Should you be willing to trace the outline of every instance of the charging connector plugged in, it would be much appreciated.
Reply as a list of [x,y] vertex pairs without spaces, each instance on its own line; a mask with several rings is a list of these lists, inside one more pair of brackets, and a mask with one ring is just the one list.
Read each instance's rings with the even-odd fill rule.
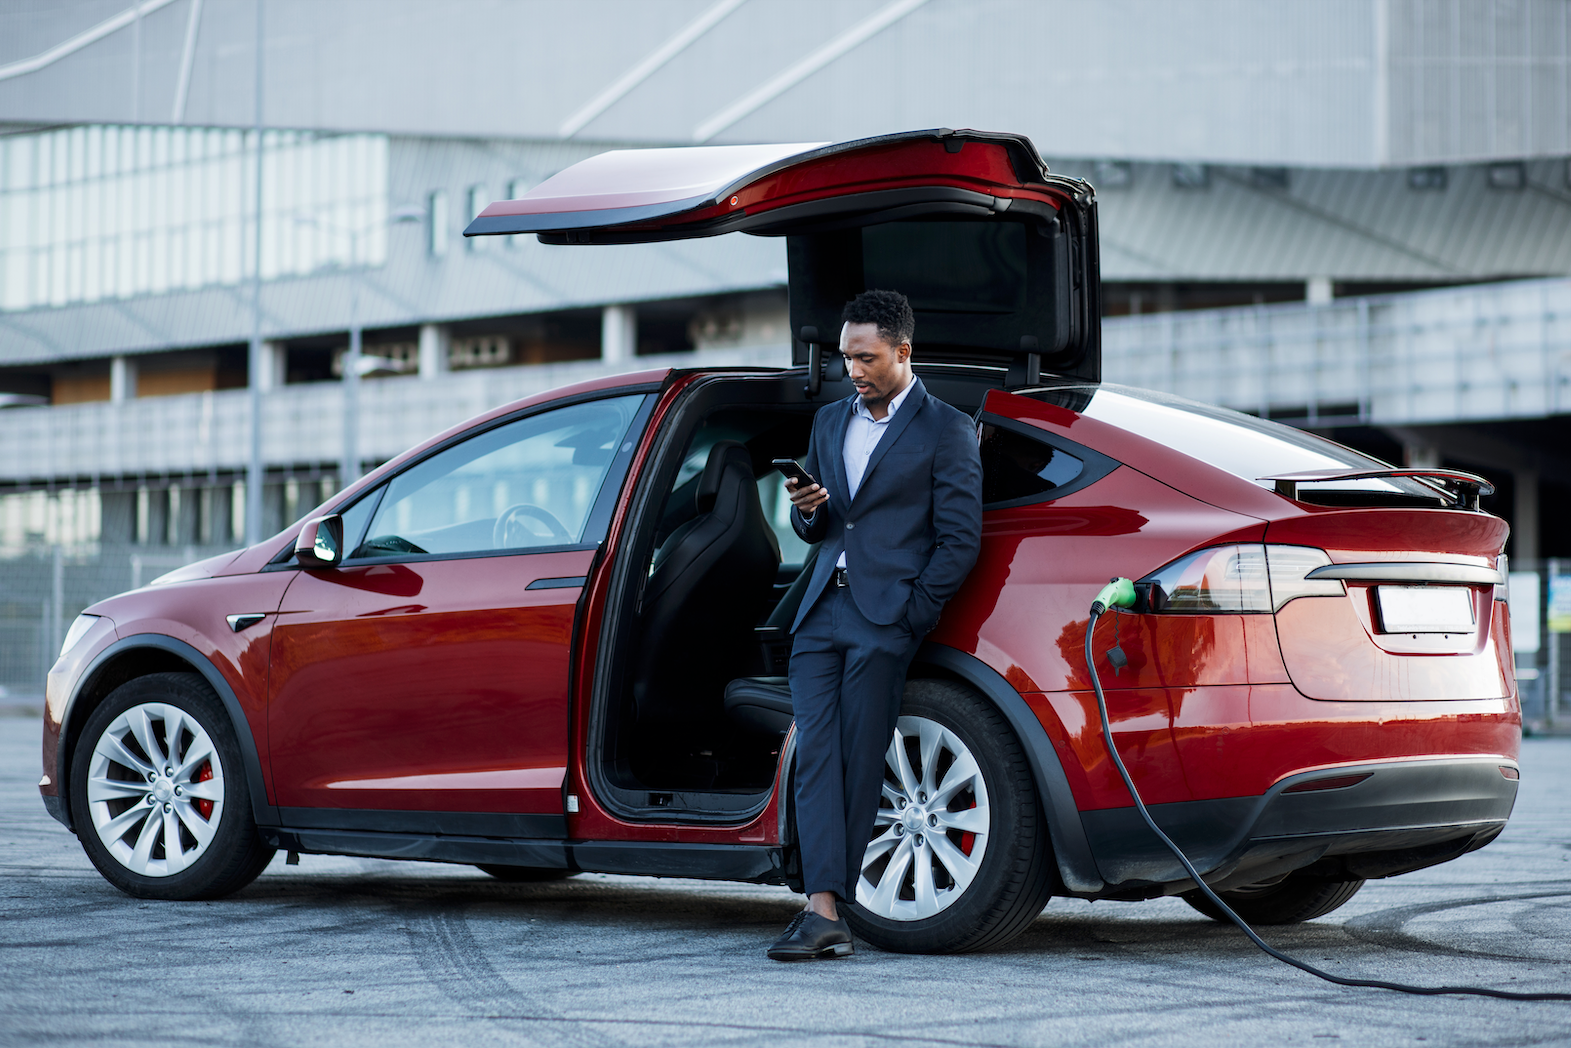
[[[1181,849],[1155,822],[1139,793],[1113,741],[1106,700],[1093,655],[1093,635],[1099,619],[1109,610],[1136,608],[1140,595],[1130,578],[1116,577],[1103,587],[1091,604],[1084,642],[1084,660],[1093,685],[1105,746],[1143,822],[1175,857],[1202,893],[1263,951],[1272,957],[1318,978],[1342,986],[1376,988],[1421,995],[1470,995],[1522,1001],[1571,1001],[1571,994],[1517,992],[1466,986],[1418,986],[1381,980],[1348,978],[1333,974],[1271,947],[1208,885]],[[1107,654],[1116,671],[1128,663],[1116,641]]]

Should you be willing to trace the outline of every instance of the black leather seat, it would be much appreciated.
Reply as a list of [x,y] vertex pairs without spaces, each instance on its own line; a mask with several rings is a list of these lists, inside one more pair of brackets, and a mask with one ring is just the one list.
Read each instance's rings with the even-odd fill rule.
[[[737,730],[752,735],[783,736],[789,729],[794,716],[788,678],[783,676],[738,677],[727,684],[723,703],[726,719]],[[788,639],[821,546],[815,545],[809,548],[801,571],[771,613],[765,625],[783,631]]]
[[717,727],[725,684],[747,668],[756,650],[754,627],[771,592],[780,561],[779,545],[761,507],[750,452],[737,441],[720,441],[710,451],[695,493],[697,515],[677,528],[658,550],[645,590],[641,615],[642,635],[633,691],[636,719],[641,728]]
[[790,727],[794,716],[788,677],[746,677],[733,680],[725,687],[724,710],[727,721],[735,728],[750,735],[783,736]]

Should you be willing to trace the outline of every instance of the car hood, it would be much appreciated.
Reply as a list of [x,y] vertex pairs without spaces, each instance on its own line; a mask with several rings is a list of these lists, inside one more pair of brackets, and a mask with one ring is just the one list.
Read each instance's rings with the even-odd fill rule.
[[152,580],[148,585],[157,586],[209,578],[230,573],[223,571],[247,551],[243,549],[228,552],[201,560],[166,573]]

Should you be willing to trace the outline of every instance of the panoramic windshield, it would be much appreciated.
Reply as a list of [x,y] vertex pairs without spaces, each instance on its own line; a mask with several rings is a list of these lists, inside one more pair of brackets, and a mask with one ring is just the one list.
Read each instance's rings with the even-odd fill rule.
[[[1068,386],[1028,392],[1022,395],[1059,405],[1161,443],[1173,449],[1265,487],[1273,486],[1260,478],[1313,470],[1390,469],[1390,464],[1311,433],[1229,409],[1207,405],[1155,391],[1106,383],[1096,386]],[[1414,479],[1396,478],[1333,481],[1313,486],[1316,493],[1304,492],[1309,501],[1324,501],[1339,492],[1354,498],[1360,494],[1422,500],[1429,503],[1445,501],[1435,489]]]

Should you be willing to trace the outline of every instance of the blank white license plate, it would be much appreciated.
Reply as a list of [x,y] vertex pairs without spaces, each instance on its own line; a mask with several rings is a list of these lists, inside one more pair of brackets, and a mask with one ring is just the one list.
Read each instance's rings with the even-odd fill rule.
[[1471,633],[1475,628],[1473,595],[1470,588],[1453,586],[1376,586],[1375,591],[1383,633]]

